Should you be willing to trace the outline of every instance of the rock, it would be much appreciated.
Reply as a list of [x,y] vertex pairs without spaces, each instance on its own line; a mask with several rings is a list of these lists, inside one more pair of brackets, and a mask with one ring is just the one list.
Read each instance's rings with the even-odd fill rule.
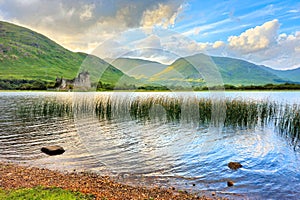
[[212,192],[211,195],[214,196],[216,195],[216,192]]
[[227,184],[228,187],[230,187],[234,185],[234,182],[232,181],[228,181]]
[[64,153],[66,151],[63,148],[63,147],[56,145],[52,146],[43,147],[42,146],[41,151],[46,154],[51,156],[55,155],[59,155]]
[[242,167],[242,165],[238,162],[229,162],[228,165],[229,168],[235,170],[236,170]]

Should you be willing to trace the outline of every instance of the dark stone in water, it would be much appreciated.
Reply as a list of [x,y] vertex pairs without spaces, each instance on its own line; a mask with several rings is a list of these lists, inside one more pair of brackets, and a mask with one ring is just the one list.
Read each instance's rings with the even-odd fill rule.
[[227,184],[228,187],[230,187],[234,185],[234,182],[232,181],[228,181]]
[[235,170],[236,170],[242,167],[242,165],[238,162],[229,162],[228,165],[229,168]]
[[59,155],[64,153],[66,151],[63,148],[63,147],[56,145],[52,146],[43,147],[42,146],[41,151],[46,154],[51,156],[55,155]]

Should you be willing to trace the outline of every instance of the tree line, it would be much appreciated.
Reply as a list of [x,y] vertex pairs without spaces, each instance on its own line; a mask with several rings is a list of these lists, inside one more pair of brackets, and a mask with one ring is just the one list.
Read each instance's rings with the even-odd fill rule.
[[54,87],[54,83],[50,83],[45,81],[39,80],[0,80],[0,90],[45,90],[53,85]]
[[[175,90],[180,91],[196,91],[219,90],[276,90],[300,90],[300,84],[292,83],[275,84],[255,85],[238,85],[240,86],[226,84],[221,86],[214,86],[209,88],[206,86],[198,86],[190,88],[186,88],[182,86],[177,86],[153,85],[149,84],[141,85],[130,84],[118,85],[111,83],[105,83],[100,81],[97,83],[93,83],[91,87],[99,91],[125,90],[149,91],[171,91]],[[40,90],[55,89],[55,82],[49,82],[41,80],[0,80],[0,90]]]

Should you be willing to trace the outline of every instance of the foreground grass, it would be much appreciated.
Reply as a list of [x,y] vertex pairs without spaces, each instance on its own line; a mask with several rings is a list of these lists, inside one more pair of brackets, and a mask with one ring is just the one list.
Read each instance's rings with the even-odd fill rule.
[[92,195],[88,195],[77,192],[74,192],[55,187],[49,188],[38,186],[38,187],[22,189],[4,190],[0,189],[0,200],[28,200],[26,199],[35,200],[91,200],[96,198]]

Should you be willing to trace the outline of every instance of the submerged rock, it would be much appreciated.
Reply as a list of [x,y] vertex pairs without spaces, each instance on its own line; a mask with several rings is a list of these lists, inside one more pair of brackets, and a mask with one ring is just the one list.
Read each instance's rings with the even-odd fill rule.
[[64,153],[66,151],[63,148],[63,147],[56,145],[52,146],[43,147],[42,146],[41,151],[46,154],[51,156],[55,155],[59,155]]
[[232,181],[228,181],[227,184],[228,187],[230,187],[234,185],[234,182]]
[[229,168],[235,170],[236,170],[242,167],[242,165],[238,162],[229,162],[228,165]]

